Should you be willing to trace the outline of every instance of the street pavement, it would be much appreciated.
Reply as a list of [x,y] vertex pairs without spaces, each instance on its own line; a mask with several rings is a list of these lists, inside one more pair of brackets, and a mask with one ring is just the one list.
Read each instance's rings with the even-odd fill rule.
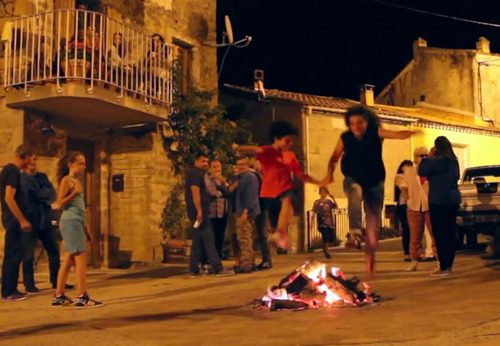
[[[0,303],[0,345],[270,345],[500,345],[500,260],[483,260],[484,252],[478,251],[463,252],[458,255],[452,276],[445,278],[433,278],[428,275],[435,268],[436,263],[421,263],[418,272],[405,272],[408,263],[403,262],[399,249],[400,239],[382,242],[377,263],[378,276],[370,280],[373,290],[382,297],[380,304],[363,307],[325,308],[319,310],[268,312],[254,308],[254,300],[263,296],[267,289],[308,259],[323,260],[321,253],[281,256],[275,258],[275,268],[265,271],[226,277],[189,277],[186,264],[181,263],[124,270],[94,270],[89,272],[89,294],[106,302],[106,307],[78,311],[73,307],[51,308],[50,303],[53,292],[49,288],[47,272],[37,273],[38,285],[43,291],[22,302]],[[363,279],[364,258],[362,253],[336,250],[328,264],[341,268],[347,276],[355,275]],[[75,292],[67,291],[68,296],[75,297]]]

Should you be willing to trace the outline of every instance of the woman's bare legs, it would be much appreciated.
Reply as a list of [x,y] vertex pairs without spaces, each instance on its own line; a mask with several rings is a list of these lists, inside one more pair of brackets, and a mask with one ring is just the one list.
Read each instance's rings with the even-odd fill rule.
[[68,275],[72,265],[73,261],[72,255],[70,253],[66,252],[61,256],[63,260],[58,273],[58,276],[56,292],[56,296],[58,296],[64,293],[64,291]]
[[87,260],[87,256],[86,252],[80,252],[74,256],[75,261],[76,265],[75,272],[76,270],[77,286],[78,296],[84,295],[86,292],[86,272]]
[[365,241],[366,268],[366,271],[369,276],[373,276],[375,273],[375,254],[378,243],[378,233],[381,222],[381,210],[365,207],[366,236]]

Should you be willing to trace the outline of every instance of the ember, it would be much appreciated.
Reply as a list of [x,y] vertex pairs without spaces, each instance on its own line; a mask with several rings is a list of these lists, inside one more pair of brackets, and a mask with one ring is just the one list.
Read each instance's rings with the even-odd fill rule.
[[332,267],[328,273],[325,264],[313,261],[306,263],[281,280],[278,286],[271,287],[261,301],[261,306],[272,311],[281,310],[300,310],[310,308],[319,308],[325,306],[358,306],[373,303],[378,301],[379,297],[370,291],[370,287],[367,283],[363,283],[364,290],[358,290],[359,280],[354,277],[346,279],[342,271],[338,268]]

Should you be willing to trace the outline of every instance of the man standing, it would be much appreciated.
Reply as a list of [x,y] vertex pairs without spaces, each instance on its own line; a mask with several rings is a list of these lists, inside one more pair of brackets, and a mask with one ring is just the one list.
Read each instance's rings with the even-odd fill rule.
[[196,156],[194,166],[187,172],[185,184],[185,198],[188,217],[191,222],[193,229],[190,259],[190,271],[192,276],[199,276],[199,265],[201,257],[201,247],[203,244],[208,260],[213,272],[218,276],[225,276],[234,275],[233,271],[223,269],[222,264],[216,250],[214,237],[209,216],[210,198],[205,185],[205,175],[208,168],[208,155],[201,153]]
[[252,236],[255,225],[255,218],[260,214],[259,197],[259,182],[256,175],[250,171],[248,158],[244,157],[237,160],[238,176],[238,187],[236,190],[236,205],[237,227],[237,237],[241,251],[239,265],[235,270],[236,273],[248,273],[252,272],[254,264],[253,238]]
[[426,225],[431,237],[433,253],[437,257],[437,253],[431,226],[428,200],[429,196],[429,185],[425,178],[418,176],[418,167],[424,158],[428,156],[428,150],[424,147],[415,148],[414,155],[414,166],[408,166],[404,167],[403,180],[401,184],[401,190],[407,202],[408,223],[410,230],[410,258],[412,262],[408,270],[411,271],[416,271],[418,267],[418,262],[421,255],[422,242],[424,233],[424,229]]
[[23,232],[31,232],[32,227],[25,215],[26,208],[23,191],[21,185],[21,169],[26,168],[32,155],[31,151],[21,145],[16,149],[14,162],[6,165],[2,170],[0,174],[0,191],[2,218],[2,223],[6,231],[5,236],[5,252],[2,267],[2,284],[1,289],[2,297],[2,301],[16,301],[26,299],[26,294],[18,291],[17,286],[19,274],[19,269],[23,254],[22,241]]
[[[257,267],[258,270],[266,270],[272,268],[272,262],[271,253],[268,241],[268,231],[266,228],[265,202],[264,198],[259,197],[259,203],[261,213],[257,216],[255,220],[255,224],[257,236],[257,240],[260,245],[261,250],[262,254],[262,261]],[[255,159],[253,167],[253,172],[256,176],[259,182],[259,196],[262,183],[262,170],[260,162]]]
[[32,155],[27,169],[22,173],[21,178],[23,190],[26,196],[27,206],[27,217],[33,228],[32,232],[23,234],[23,248],[24,252],[23,261],[23,278],[25,287],[27,292],[34,293],[39,291],[35,285],[33,268],[34,266],[34,249],[39,238],[42,243],[44,248],[47,252],[49,261],[50,279],[53,288],[57,287],[57,279],[60,263],[60,257],[59,250],[54,238],[54,232],[52,224],[51,205],[56,199],[56,193],[54,188],[48,178],[44,173],[36,171],[37,165],[37,155]]

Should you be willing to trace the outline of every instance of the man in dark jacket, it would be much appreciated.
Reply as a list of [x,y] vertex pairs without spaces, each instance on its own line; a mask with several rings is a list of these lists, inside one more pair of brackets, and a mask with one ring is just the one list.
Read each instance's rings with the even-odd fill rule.
[[54,237],[54,230],[52,224],[52,213],[51,204],[56,200],[56,193],[54,188],[46,174],[36,171],[37,165],[37,155],[32,155],[28,166],[21,176],[21,181],[26,198],[27,204],[27,217],[33,228],[32,232],[23,234],[23,278],[25,287],[27,291],[33,293],[38,292],[34,279],[34,251],[38,239],[42,242],[43,246],[47,253],[49,261],[50,280],[54,289],[57,285],[57,279],[60,263],[60,256],[58,247]]
[[254,265],[254,256],[252,236],[255,225],[255,218],[260,214],[259,197],[259,182],[257,177],[254,173],[250,171],[248,158],[244,157],[237,160],[237,167],[239,172],[238,179],[238,186],[236,190],[236,198],[235,198],[237,222],[237,236],[241,251],[239,265],[239,267],[234,269],[238,273],[250,273]]

